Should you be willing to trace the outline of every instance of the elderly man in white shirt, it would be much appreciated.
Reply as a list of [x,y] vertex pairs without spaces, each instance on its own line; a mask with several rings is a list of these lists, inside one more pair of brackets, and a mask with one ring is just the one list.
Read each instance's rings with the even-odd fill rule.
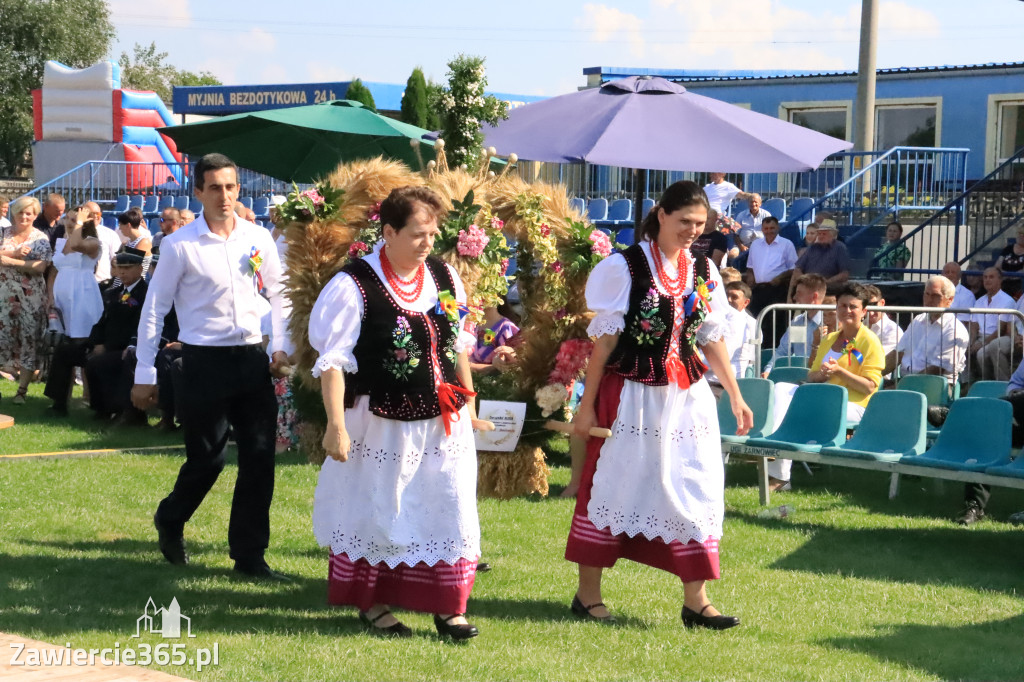
[[[963,285],[961,281],[962,273],[962,268],[957,262],[951,261],[944,266],[942,273],[955,287],[955,293],[950,307],[955,309],[975,307],[976,298],[972,291]],[[957,315],[957,319],[961,321],[967,328],[971,321],[971,315],[967,313],[962,313]]]
[[[966,366],[969,335],[967,330],[954,314],[932,313],[921,313],[914,318],[898,343],[894,351],[887,353],[886,371],[890,373],[898,364],[903,374],[928,374],[944,376],[952,387]],[[955,287],[949,279],[939,274],[930,278],[924,287],[923,306],[935,308],[950,308],[955,294]]]
[[[183,534],[184,527],[210,490],[224,466],[230,425],[238,448],[238,470],[227,537],[235,571],[255,580],[284,579],[267,565],[264,555],[269,542],[269,513],[273,492],[277,405],[270,374],[283,375],[288,364],[287,343],[282,317],[281,265],[270,232],[236,216],[233,211],[239,188],[236,164],[220,153],[202,156],[195,167],[194,192],[203,205],[203,216],[162,240],[160,265],[151,281],[139,325],[136,374],[131,398],[138,409],[149,409],[157,403],[155,358],[164,317],[173,304],[179,321],[182,346],[183,388],[181,398],[186,457],[171,493],[161,502],[154,517],[161,553],[173,564],[188,563]],[[268,351],[262,349],[261,312],[265,305],[260,292],[265,291],[272,309],[272,332]]]
[[761,223],[763,238],[755,240],[750,247],[746,265],[747,269],[743,277],[752,291],[750,307],[751,314],[756,315],[767,305],[785,302],[789,288],[790,280],[797,258],[794,244],[789,239],[779,236],[780,227],[778,219],[769,215]]
[[[985,314],[973,314],[970,326],[970,353],[974,360],[971,381],[986,379],[1008,380],[1010,372],[1006,371],[1005,375],[1000,376],[995,373],[998,357],[1007,342],[1000,339],[1004,337],[1009,337],[1014,330],[1013,317],[1009,315]],[[977,299],[973,307],[977,309],[1016,309],[1016,303],[1012,297],[1002,291],[1002,272],[993,266],[983,272],[983,285],[986,292]]]
[[755,193],[750,195],[748,202],[748,209],[742,211],[734,218],[740,223],[741,227],[746,227],[760,230],[763,220],[771,216],[770,213],[762,208],[762,198],[759,194]]

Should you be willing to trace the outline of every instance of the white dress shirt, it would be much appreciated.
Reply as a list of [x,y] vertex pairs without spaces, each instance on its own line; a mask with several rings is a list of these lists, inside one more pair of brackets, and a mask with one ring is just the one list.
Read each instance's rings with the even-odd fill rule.
[[4,217],[0,217],[0,228],[6,227],[10,227],[13,225],[12,224],[8,218]]
[[710,208],[714,209],[721,215],[726,215],[732,201],[741,191],[737,186],[730,182],[723,180],[720,184],[710,183],[702,187],[709,200]]
[[762,221],[771,215],[769,212],[762,208],[760,208],[757,214],[752,214],[749,209],[741,211],[735,218],[737,222],[739,222],[742,227],[760,228]]
[[753,270],[755,283],[767,283],[784,272],[794,269],[797,258],[795,247],[791,241],[781,236],[776,236],[770,245],[764,238],[754,241],[750,246],[747,264],[747,268]]
[[[993,296],[984,294],[978,298],[972,307],[990,309],[1016,309],[1016,303],[1012,297],[1000,290]],[[983,337],[996,332],[1000,321],[1010,322],[1014,319],[1008,315],[976,314],[972,316],[972,321],[979,325],[979,332]]]
[[943,314],[933,323],[928,313],[921,313],[914,318],[897,345],[896,350],[903,355],[900,365],[904,373],[923,373],[928,366],[937,366],[942,368],[943,375],[951,382],[964,370],[969,342],[969,332],[954,314]]
[[162,240],[160,264],[150,283],[139,324],[137,362],[135,382],[139,384],[156,384],[156,372],[154,364],[164,317],[174,304],[180,328],[179,342],[202,346],[231,346],[259,344],[262,339],[260,323],[263,305],[249,262],[254,247],[263,258],[260,270],[272,311],[272,328],[268,354],[289,348],[281,313],[282,302],[281,269],[277,251],[269,231],[235,216],[232,233],[225,239],[211,232],[204,216]]
[[96,227],[97,236],[101,246],[99,257],[97,261],[94,274],[97,282],[101,282],[111,278],[111,260],[122,244],[117,232],[101,224],[97,224]]
[[878,324],[870,325],[870,330],[876,334],[882,344],[883,350],[886,355],[896,349],[900,340],[903,335],[903,331],[895,321],[883,314]]
[[[726,329],[723,337],[733,370],[736,378],[742,378],[747,368],[753,361],[753,343],[756,331],[756,320],[744,311],[738,311],[730,305],[725,310]],[[722,384],[710,366],[704,377],[711,383]]]
[[[976,300],[975,295],[968,289],[961,284],[956,284],[955,293],[950,307],[955,308],[969,308],[974,307]],[[968,324],[972,319],[972,315],[965,313],[957,314],[957,319],[961,321],[964,325]]]

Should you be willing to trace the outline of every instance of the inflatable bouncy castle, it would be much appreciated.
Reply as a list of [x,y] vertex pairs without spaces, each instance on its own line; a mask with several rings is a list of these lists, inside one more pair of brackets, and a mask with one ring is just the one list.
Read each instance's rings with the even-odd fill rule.
[[182,158],[171,139],[159,133],[157,128],[174,125],[169,111],[154,92],[121,89],[119,64],[112,61],[104,61],[83,69],[75,69],[50,60],[45,66],[42,89],[33,91],[35,142],[32,150],[37,179],[53,178],[86,161],[116,161],[145,162],[145,165],[125,165],[123,181],[115,184],[133,192],[160,187],[166,189],[182,188]]

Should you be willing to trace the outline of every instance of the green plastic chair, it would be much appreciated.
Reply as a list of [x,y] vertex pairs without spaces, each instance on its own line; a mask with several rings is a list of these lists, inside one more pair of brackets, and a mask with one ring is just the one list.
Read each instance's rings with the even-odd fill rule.
[[984,380],[973,383],[970,388],[968,396],[973,397],[999,398],[1005,395],[1009,381]]
[[759,366],[762,372],[764,369],[771,360],[774,354],[775,349],[769,348],[762,348],[760,352],[760,362]]
[[1001,467],[1010,464],[1012,408],[1009,402],[992,398],[964,397],[952,403],[946,419],[933,446],[922,455],[901,457],[900,462],[905,464],[974,472],[985,472],[988,468]]
[[741,394],[754,414],[753,426],[746,436],[736,435],[737,424],[731,409],[731,401],[728,393],[724,392],[718,402],[718,416],[722,442],[743,444],[753,437],[763,437],[772,431],[774,402],[773,383],[769,380],[757,378],[742,378],[737,380]]
[[928,406],[945,406],[949,404],[949,398],[948,383],[945,377],[937,375],[915,374],[909,374],[902,377],[899,381],[896,388],[900,390],[915,391],[926,395]]
[[820,452],[824,455],[878,461],[893,462],[898,461],[903,457],[923,454],[926,448],[927,403],[924,395],[915,391],[886,390],[877,392],[872,396],[857,429],[849,440],[837,447],[823,447]]
[[774,368],[792,367],[807,368],[809,359],[809,358],[805,356],[781,356],[772,367]]
[[804,384],[797,388],[781,425],[769,436],[762,438],[749,438],[746,445],[751,446],[803,452],[819,452],[822,447],[837,446],[846,441],[846,412],[848,395],[846,387],[830,384]]
[[807,367],[781,367],[775,366],[771,371],[767,379],[775,383],[800,383],[806,380],[809,370]]

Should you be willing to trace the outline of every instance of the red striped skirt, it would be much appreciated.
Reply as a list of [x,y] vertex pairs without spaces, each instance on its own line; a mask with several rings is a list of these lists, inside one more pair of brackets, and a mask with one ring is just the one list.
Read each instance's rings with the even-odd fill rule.
[[329,561],[328,602],[334,605],[352,605],[365,612],[376,604],[435,614],[465,613],[475,578],[476,562],[460,558],[454,565],[440,562],[431,567],[421,562],[412,567],[401,564],[392,569],[384,562],[372,565],[363,558],[353,562],[344,554],[332,554]]
[[[685,543],[675,540],[667,543],[659,539],[650,540],[643,536],[613,535],[608,528],[599,529],[590,521],[587,511],[591,496],[594,475],[597,468],[604,439],[591,437],[588,441],[586,458],[565,554],[567,560],[586,566],[607,568],[613,566],[619,558],[628,559],[672,573],[685,582],[720,578],[719,561],[719,540],[711,537],[703,543],[692,541]],[[613,373],[606,373],[602,379],[595,405],[598,427],[610,428],[615,420],[621,393],[625,378]]]

